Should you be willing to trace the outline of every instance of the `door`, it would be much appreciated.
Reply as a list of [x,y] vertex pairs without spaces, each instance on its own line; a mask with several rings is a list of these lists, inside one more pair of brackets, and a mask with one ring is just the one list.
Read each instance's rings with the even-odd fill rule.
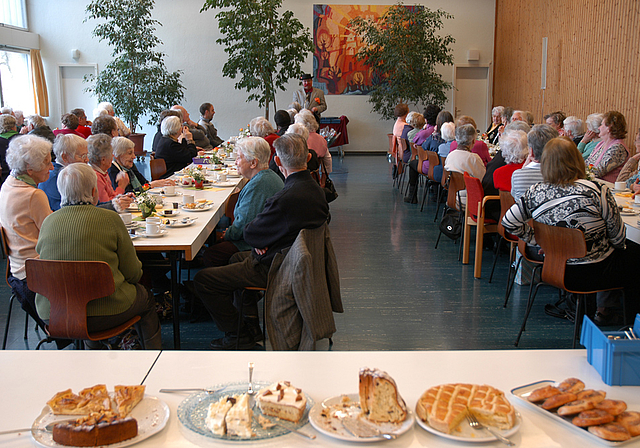
[[93,111],[97,104],[97,98],[88,93],[83,90],[90,85],[83,82],[84,76],[90,74],[96,74],[98,66],[90,64],[83,65],[79,64],[59,65],[59,92],[60,116],[76,108],[80,108],[84,109],[88,119],[92,119]]
[[454,85],[454,118],[464,115],[471,116],[475,121],[481,134],[488,128],[490,116],[489,85],[489,66],[455,66]]

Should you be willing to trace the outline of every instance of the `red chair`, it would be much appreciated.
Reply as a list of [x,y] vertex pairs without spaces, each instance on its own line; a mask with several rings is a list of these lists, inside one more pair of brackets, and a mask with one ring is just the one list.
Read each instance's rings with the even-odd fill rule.
[[465,222],[463,242],[463,264],[469,264],[470,246],[470,233],[471,227],[476,227],[476,242],[474,270],[474,278],[481,278],[482,255],[484,235],[488,233],[497,233],[497,221],[485,218],[485,206],[488,201],[495,200],[500,200],[499,196],[485,196],[480,179],[469,176],[465,171],[464,178],[467,194],[467,203],[465,209]]

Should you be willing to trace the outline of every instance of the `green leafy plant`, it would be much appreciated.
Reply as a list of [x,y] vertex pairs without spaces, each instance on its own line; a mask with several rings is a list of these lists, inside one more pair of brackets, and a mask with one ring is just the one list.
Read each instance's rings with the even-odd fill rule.
[[301,66],[309,53],[313,51],[313,46],[309,31],[289,10],[281,12],[282,0],[206,0],[201,10],[228,8],[217,13],[218,25],[222,37],[215,41],[224,46],[229,58],[223,67],[223,75],[232,79],[241,78],[235,85],[236,89],[246,90],[249,94],[247,101],[258,101],[259,107],[265,107],[265,118],[269,119],[270,103],[276,111],[275,95],[277,90],[286,91],[288,81],[299,76],[301,72]]
[[154,0],[92,0],[86,8],[87,17],[85,22],[89,19],[104,19],[105,21],[96,26],[92,34],[101,41],[105,40],[113,48],[112,59],[98,75],[87,75],[84,81],[94,84],[84,90],[94,94],[102,101],[108,101],[113,104],[116,114],[124,118],[134,133],[141,116],[150,114],[149,124],[153,124],[162,110],[180,102],[184,95],[184,87],[180,80],[181,71],[168,72],[164,63],[164,53],[157,51],[157,46],[163,44],[155,35],[156,26],[161,25],[158,21],[151,18],[151,11],[154,6]]
[[436,72],[436,67],[441,64],[450,65],[454,62],[450,45],[456,41],[451,35],[441,36],[435,34],[443,27],[443,19],[452,19],[452,15],[442,10],[432,10],[423,6],[409,7],[399,3],[390,7],[386,13],[376,21],[366,18],[358,17],[349,22],[349,26],[359,37],[363,43],[357,54],[357,59],[365,62],[373,72],[373,77],[376,81],[370,93],[369,102],[373,104],[372,111],[379,113],[385,118],[393,118],[393,109],[399,103],[412,103],[419,105],[436,104],[442,106],[446,100],[446,91],[451,88],[452,84],[443,80],[441,75]]

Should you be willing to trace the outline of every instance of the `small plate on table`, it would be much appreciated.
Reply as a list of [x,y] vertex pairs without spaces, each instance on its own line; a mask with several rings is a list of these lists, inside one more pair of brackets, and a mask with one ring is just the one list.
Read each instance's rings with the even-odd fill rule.
[[157,210],[156,213],[161,216],[166,217],[171,217],[176,216],[180,214],[180,210],[176,209],[164,209],[160,210]]
[[139,212],[139,209],[137,204],[136,203],[132,203],[127,209],[124,210],[127,212]]
[[157,233],[153,234],[149,234],[144,230],[138,230],[136,234],[143,237],[150,238],[158,238],[163,236],[167,234],[169,232],[167,231],[168,230],[162,229]]
[[237,184],[237,182],[230,181],[226,181],[220,182],[217,181],[212,183],[213,186],[218,187],[224,188],[231,187],[235,187]]
[[[354,418],[361,414],[358,394],[345,394],[326,399],[321,403],[316,404],[311,410],[309,414],[309,420],[311,424],[318,432],[335,439],[351,442],[358,442],[367,443],[387,440],[383,436],[365,437],[357,437],[347,430],[341,420],[345,418]],[[406,420],[398,424],[390,423],[376,423],[362,420],[361,424],[366,424],[381,432],[398,435],[403,434],[413,427],[414,421],[414,415],[409,409]]]
[[169,220],[168,219],[169,222],[165,225],[168,227],[174,228],[185,227],[192,225],[195,221],[195,219],[185,217],[181,219]]
[[631,216],[638,215],[640,212],[640,211],[634,210],[630,208],[623,208],[620,210],[620,214],[623,216]]
[[214,207],[214,203],[210,202],[212,203],[207,203],[197,204],[195,208],[188,208],[184,205],[181,207],[183,211],[192,212],[202,212],[207,211],[213,208]]

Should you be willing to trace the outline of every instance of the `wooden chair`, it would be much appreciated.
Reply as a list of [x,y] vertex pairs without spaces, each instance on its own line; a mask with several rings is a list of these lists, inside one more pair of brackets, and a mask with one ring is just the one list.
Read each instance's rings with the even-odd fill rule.
[[450,173],[444,168],[446,157],[439,160],[443,167],[442,170],[443,171],[441,179],[440,186],[438,191],[437,202],[436,210],[434,218],[434,222],[436,222],[439,212],[440,205],[441,201],[444,196],[441,196],[447,192]]
[[[585,257],[587,253],[586,243],[583,232],[578,229],[552,226],[533,221],[534,234],[537,242],[544,252],[544,259],[541,276],[541,282],[537,284],[533,293],[529,298],[523,323],[517,338],[515,345],[518,346],[520,338],[525,328],[526,322],[532,308],[535,297],[540,286],[549,285],[577,295],[576,310],[574,324],[573,349],[580,329],[584,303],[580,296],[604,291],[623,290],[623,307],[625,306],[624,297],[624,291],[622,286],[599,290],[581,290],[569,289],[565,284],[566,260]],[[622,313],[626,316],[626,310]]]
[[511,276],[515,277],[516,271],[514,267],[515,256],[519,239],[516,237],[506,232],[502,224],[502,220],[507,211],[515,202],[510,192],[506,191],[500,191],[499,197],[500,195],[501,212],[500,219],[498,223],[498,233],[501,237],[498,243],[494,257],[491,273],[489,279],[489,283],[491,283],[497,260],[500,253],[501,246],[503,241],[506,241],[510,246],[509,255],[510,253],[506,293],[505,298],[505,307],[509,297],[512,285]]
[[[6,265],[6,272],[5,274],[7,286],[12,289],[8,281],[8,278],[10,274],[10,263],[8,258],[9,252],[4,228],[0,226],[0,241],[3,252],[7,256]],[[11,315],[12,313],[12,308],[14,301],[17,297],[13,290],[9,301],[9,305],[7,313],[7,317],[5,323],[5,327],[3,340],[2,349],[5,350],[7,341]],[[28,328],[29,314],[25,312],[25,318],[24,339],[26,340],[28,337]]]
[[484,234],[497,232],[497,222],[491,219],[487,219],[485,213],[485,207],[487,202],[491,200],[499,200],[499,196],[485,196],[480,179],[469,176],[465,171],[464,178],[467,194],[467,203],[465,209],[465,221],[463,243],[463,264],[469,264],[470,248],[470,235],[471,227],[476,227],[476,238],[475,251],[474,274],[474,278],[481,278],[481,273]]
[[436,166],[440,165],[440,159],[437,153],[432,151],[425,151],[429,162],[428,172],[426,173],[427,181],[422,201],[421,212],[423,209],[426,198],[428,203],[428,190],[431,185],[436,185],[439,191],[440,187],[440,183],[435,179],[434,174],[434,170]]
[[396,138],[397,143],[397,147],[395,159],[395,163],[397,167],[397,174],[396,185],[401,192],[404,180],[405,170],[405,166],[403,162],[403,154],[407,147],[407,140],[402,138]]
[[[48,331],[51,338],[62,338],[66,339],[100,341],[116,336],[140,321],[140,316],[136,316],[124,323],[113,328],[97,332],[89,332],[87,326],[87,305],[90,301],[110,295],[116,290],[111,269],[106,262],[98,261],[67,261],[28,259],[26,263],[27,280],[29,289],[47,298],[51,304]],[[144,346],[144,341],[141,336],[141,341]],[[39,345],[48,340],[44,339]]]
[[160,158],[154,158],[150,160],[150,165],[151,179],[156,180],[160,179],[167,171],[165,160]]

